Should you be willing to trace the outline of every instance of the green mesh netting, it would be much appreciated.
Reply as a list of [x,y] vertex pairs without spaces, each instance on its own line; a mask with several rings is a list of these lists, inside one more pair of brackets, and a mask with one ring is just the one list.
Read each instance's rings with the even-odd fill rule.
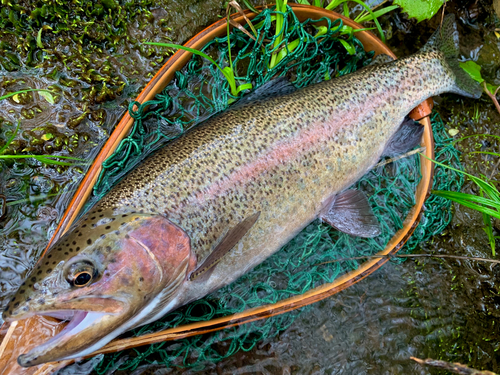
[[[414,203],[414,196],[420,177],[419,156],[413,156],[376,168],[357,183],[357,188],[366,192],[382,227],[382,234],[374,239],[353,238],[317,221],[307,227],[279,252],[235,282],[206,297],[167,315],[163,319],[129,332],[128,336],[136,336],[168,328],[237,313],[249,308],[275,302],[307,291],[326,282],[333,282],[338,276],[357,268],[363,261],[326,262],[336,259],[376,254],[403,225],[403,221]],[[105,162],[104,170],[95,189],[95,199],[99,199],[129,170],[149,153],[215,113],[224,110],[232,98],[227,82],[213,66],[198,57],[194,57],[156,99],[142,105],[136,103],[138,110],[129,110],[135,120],[132,132],[122,143],[113,156]],[[359,41],[351,36],[346,39],[357,51],[351,56],[340,41],[341,21],[329,22],[327,33],[316,38],[315,21],[299,22],[289,8],[284,15],[286,20],[282,32],[284,45],[289,45],[296,40],[300,41],[297,47],[286,55],[274,69],[268,69],[271,54],[277,50],[273,43],[276,34],[272,20],[276,13],[273,9],[264,10],[255,20],[259,37],[254,41],[236,29],[230,35],[234,67],[242,82],[251,82],[256,88],[278,74],[289,76],[294,84],[299,87],[350,72],[368,63],[372,54],[364,52]],[[297,316],[311,307],[306,307],[285,314],[212,333],[171,342],[155,344],[104,356],[94,367],[95,373],[102,374],[117,370],[131,371],[142,365],[153,364],[201,369],[208,364],[224,359],[238,351],[250,351],[262,339],[275,336],[291,325]],[[403,251],[411,251],[421,242],[442,231],[451,219],[449,201],[433,196],[426,203],[426,209],[419,225]],[[436,145],[436,159],[446,164],[459,166],[458,152],[450,143],[439,115],[433,114],[432,121]],[[461,176],[450,170],[437,167],[434,176],[434,188],[442,190],[459,190],[463,182]],[[222,66],[228,66],[227,38],[219,38],[207,45],[204,50],[217,59]]]
[[[347,74],[369,63],[374,52],[365,52],[360,41],[351,34],[344,35],[340,43],[340,33],[349,32],[340,19],[334,22],[325,18],[300,22],[289,6],[284,14],[267,8],[253,20],[257,33],[255,42],[237,28],[230,33],[231,55],[236,79],[240,83],[252,83],[255,89],[277,76],[287,76],[294,85],[299,88],[330,78]],[[176,72],[174,80],[154,99],[142,104],[134,102],[129,105],[129,113],[135,121],[129,136],[123,140],[113,155],[103,163],[103,170],[94,188],[94,202],[99,199],[122,177],[135,165],[147,155],[169,141],[211,116],[226,109],[237,97],[231,95],[228,82],[215,66],[199,56],[194,56],[181,72]],[[202,50],[217,61],[220,66],[229,66],[229,54],[227,37],[221,37],[207,44]],[[284,16],[284,24],[280,33],[274,29],[276,13]],[[273,55],[282,54],[289,51],[273,68],[269,68]],[[349,54],[342,43],[347,44],[354,51]],[[279,37],[282,41],[275,45],[275,40]],[[319,22],[326,22],[326,26],[319,26]]]

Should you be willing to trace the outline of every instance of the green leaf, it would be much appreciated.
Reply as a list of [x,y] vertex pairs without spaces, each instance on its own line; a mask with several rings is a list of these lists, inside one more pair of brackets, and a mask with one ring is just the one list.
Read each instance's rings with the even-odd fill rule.
[[48,91],[40,91],[39,94],[43,97],[44,97],[47,102],[51,104],[55,104],[55,101],[53,95]]
[[492,95],[495,95],[495,91],[497,90],[498,86],[496,86],[496,87],[488,83],[486,83],[486,85],[488,90],[488,92],[489,90]]
[[394,0],[394,4],[398,5],[402,8],[404,12],[408,13],[409,17],[415,17],[418,23],[426,19],[429,19],[437,13],[446,0]]
[[39,48],[43,49],[44,47],[42,42],[41,39],[43,28],[40,28],[37,34],[36,43]]
[[462,69],[468,73],[471,77],[471,78],[480,83],[482,83],[484,80],[481,75],[480,71],[482,67],[475,62],[473,61],[467,61],[465,62],[460,62],[459,64]]
[[356,53],[355,48],[355,47],[346,41],[342,39],[339,39],[339,40],[345,48],[350,55],[354,55]]

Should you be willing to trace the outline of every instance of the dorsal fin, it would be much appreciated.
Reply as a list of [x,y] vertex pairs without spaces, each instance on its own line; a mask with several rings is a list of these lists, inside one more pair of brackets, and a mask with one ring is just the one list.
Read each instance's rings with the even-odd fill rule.
[[234,109],[239,108],[246,105],[251,104],[258,102],[264,101],[270,98],[289,94],[297,90],[293,84],[285,77],[279,77],[271,80],[267,82],[252,92],[246,95],[228,109]]
[[257,212],[244,220],[228,231],[227,233],[221,241],[215,248],[211,254],[203,261],[203,263],[192,272],[189,278],[191,281],[194,280],[204,273],[207,277],[211,273],[217,264],[240,240],[251,228],[259,218],[261,212]]

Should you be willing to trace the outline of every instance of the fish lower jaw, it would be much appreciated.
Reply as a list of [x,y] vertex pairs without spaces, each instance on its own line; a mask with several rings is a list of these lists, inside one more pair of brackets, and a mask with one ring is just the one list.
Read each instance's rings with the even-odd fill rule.
[[84,356],[86,353],[78,353],[63,355],[58,358],[54,358],[54,352],[61,344],[71,340],[71,337],[76,335],[83,330],[87,328],[106,315],[106,313],[78,310],[60,310],[62,311],[46,312],[37,315],[49,316],[68,321],[68,323],[62,331],[44,343],[36,347],[26,354],[23,354],[18,357],[18,364],[23,367],[29,367],[51,361],[60,360]]

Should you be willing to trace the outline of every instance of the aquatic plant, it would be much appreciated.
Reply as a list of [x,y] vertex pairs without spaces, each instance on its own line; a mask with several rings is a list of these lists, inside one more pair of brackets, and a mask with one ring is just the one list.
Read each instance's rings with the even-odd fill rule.
[[[479,196],[472,194],[442,190],[432,190],[431,193],[438,196],[448,199],[464,206],[475,210],[482,213],[485,226],[483,229],[487,235],[493,256],[497,255],[495,243],[496,239],[500,239],[500,236],[493,235],[493,229],[491,217],[500,218],[500,193],[496,186],[485,176],[478,177],[439,162],[435,160],[429,159],[436,164],[466,176],[478,187],[480,191]],[[486,152],[482,151],[474,151],[474,153],[480,153],[494,155],[500,157],[499,153]],[[500,139],[500,137],[492,135],[483,135],[495,137]],[[464,139],[469,137],[464,137]]]
[[[68,166],[79,164],[87,164],[84,159],[74,157],[57,155],[35,155],[29,154],[23,155],[3,154],[11,143],[12,143],[19,130],[20,122],[18,122],[14,131],[7,141],[6,144],[0,147],[0,160],[17,159],[24,159],[31,158],[43,163],[51,165]],[[54,100],[53,96],[54,92],[46,89],[27,89],[10,93],[0,96],[0,101],[11,97],[15,97],[18,95],[29,92],[39,92],[49,103],[53,104]],[[74,163],[57,160],[58,159],[62,159],[71,160],[78,163]]]
[[481,72],[481,66],[473,61],[467,61],[465,62],[460,62],[460,66],[475,80],[483,85],[484,92],[488,95],[493,102],[498,112],[500,113],[500,105],[496,96],[500,89],[500,86],[495,87],[495,86],[489,83],[482,77]]
[[400,6],[404,12],[406,12],[410,18],[412,17],[417,19],[417,22],[432,18],[446,2],[448,0],[394,0],[394,4],[396,4]]

